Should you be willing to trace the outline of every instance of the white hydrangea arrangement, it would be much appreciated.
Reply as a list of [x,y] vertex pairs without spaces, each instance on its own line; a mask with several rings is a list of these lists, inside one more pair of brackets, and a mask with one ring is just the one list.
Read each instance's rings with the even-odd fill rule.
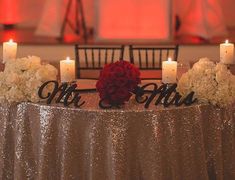
[[177,91],[182,95],[186,95],[191,92],[195,92],[195,97],[201,102],[207,102],[213,104],[213,105],[224,106],[231,104],[235,102],[235,76],[231,74],[226,65],[220,63],[216,64],[208,58],[201,58],[198,62],[194,64],[193,68],[188,71],[187,73],[183,74],[181,78],[178,83]]
[[35,102],[39,102],[40,98],[38,96],[38,90],[41,85],[45,82],[51,80],[56,80],[58,75],[57,69],[53,66],[49,64],[42,64],[40,58],[35,56],[30,56],[21,58],[11,61],[6,62],[4,71],[0,73],[0,103],[7,101],[11,103],[12,102],[21,102],[26,101]]

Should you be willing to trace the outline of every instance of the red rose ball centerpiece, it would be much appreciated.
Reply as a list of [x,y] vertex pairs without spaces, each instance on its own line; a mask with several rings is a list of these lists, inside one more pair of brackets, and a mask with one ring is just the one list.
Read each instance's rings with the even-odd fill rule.
[[111,107],[115,106],[119,106],[123,104],[129,100],[132,94],[138,86],[139,83],[141,82],[140,77],[140,72],[138,68],[137,68],[132,64],[126,61],[122,60],[121,60],[114,63],[108,64],[104,67],[100,74],[99,80],[97,81],[96,88],[99,93],[100,99],[101,97],[100,105],[101,107],[105,104]]

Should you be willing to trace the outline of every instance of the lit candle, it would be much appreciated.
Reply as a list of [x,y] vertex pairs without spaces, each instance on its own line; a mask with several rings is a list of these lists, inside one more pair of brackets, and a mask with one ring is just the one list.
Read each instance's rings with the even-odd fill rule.
[[234,44],[228,42],[230,41],[226,40],[225,43],[220,44],[220,61],[225,64],[233,64],[235,63],[234,60]]
[[3,45],[3,63],[5,63],[10,60],[15,60],[16,58],[17,48],[17,44],[18,43],[14,42],[13,41],[11,38],[8,42],[4,42]]
[[67,56],[66,60],[61,60],[60,63],[60,72],[61,82],[71,82],[75,80],[75,62],[74,60],[70,60],[69,56],[68,58]]
[[167,61],[163,61],[162,68],[162,82],[165,83],[176,83],[177,71],[177,63],[176,61],[172,61],[171,57],[170,59],[169,57]]

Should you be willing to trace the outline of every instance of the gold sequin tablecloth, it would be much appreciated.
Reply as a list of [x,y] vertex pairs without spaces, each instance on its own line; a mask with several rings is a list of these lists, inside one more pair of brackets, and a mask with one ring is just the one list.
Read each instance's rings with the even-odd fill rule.
[[43,180],[148,180],[235,180],[235,107],[229,107],[221,109],[208,105],[194,105],[187,107],[177,107],[164,108],[159,106],[146,109],[132,101],[123,108],[119,109],[103,110],[98,107],[98,94],[85,94],[81,96],[87,102],[81,109],[67,108],[57,105],[52,105],[28,103],[24,103],[0,106],[0,179],[5,180],[9,179],[22,180],[30,179]]

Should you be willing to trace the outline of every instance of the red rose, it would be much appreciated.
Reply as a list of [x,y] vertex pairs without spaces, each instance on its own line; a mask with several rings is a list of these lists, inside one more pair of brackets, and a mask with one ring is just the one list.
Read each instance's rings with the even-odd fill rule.
[[125,76],[125,69],[123,67],[117,66],[118,67],[114,68],[114,71],[113,71],[116,77],[120,77]]
[[124,87],[126,84],[127,86],[128,80],[126,77],[119,77],[115,79],[115,85],[118,87]]
[[110,86],[110,84],[107,88],[107,92],[108,94],[112,94],[115,93],[115,92],[117,88],[114,86]]
[[132,94],[131,93],[137,86],[140,82],[140,74],[139,69],[138,69],[132,64],[126,61],[121,60],[123,61],[117,61],[117,62],[106,65],[105,66],[101,72],[100,75],[99,79],[96,85],[97,90],[99,93],[101,99],[103,99],[106,103],[118,105],[123,103],[129,100]]

